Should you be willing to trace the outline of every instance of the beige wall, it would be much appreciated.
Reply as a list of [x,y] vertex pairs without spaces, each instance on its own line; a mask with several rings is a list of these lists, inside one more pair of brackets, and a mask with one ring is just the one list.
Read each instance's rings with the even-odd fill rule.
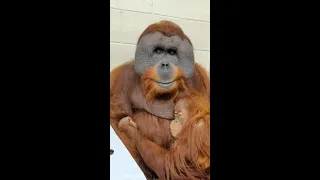
[[110,24],[110,52],[111,50],[110,59],[110,70],[123,63],[134,58],[135,47],[139,36],[148,25],[163,20],[169,20],[179,25],[191,40],[194,46],[195,60],[204,66],[210,72],[210,0],[111,0],[110,5]]

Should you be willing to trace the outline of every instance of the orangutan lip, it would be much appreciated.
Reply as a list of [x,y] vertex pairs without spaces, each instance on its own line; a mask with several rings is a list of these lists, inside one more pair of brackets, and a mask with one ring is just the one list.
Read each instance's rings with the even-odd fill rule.
[[167,88],[171,87],[174,83],[176,81],[166,82],[161,82],[157,81],[158,85],[163,88]]

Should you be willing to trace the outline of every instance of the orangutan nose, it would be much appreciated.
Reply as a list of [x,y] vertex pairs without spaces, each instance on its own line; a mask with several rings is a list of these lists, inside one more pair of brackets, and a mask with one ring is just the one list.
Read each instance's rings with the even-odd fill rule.
[[165,82],[170,80],[171,78],[172,80],[172,69],[173,69],[171,64],[167,62],[161,62],[158,66],[158,74],[161,80],[161,81]]

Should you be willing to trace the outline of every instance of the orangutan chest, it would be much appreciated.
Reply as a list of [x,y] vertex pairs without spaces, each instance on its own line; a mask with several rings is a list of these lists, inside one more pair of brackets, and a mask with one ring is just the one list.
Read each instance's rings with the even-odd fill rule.
[[174,105],[173,99],[167,100],[161,100],[159,99],[149,102],[146,101],[145,96],[143,93],[143,91],[140,86],[136,86],[132,91],[130,96],[130,100],[132,109],[139,109],[156,116],[156,117],[160,117],[166,119],[174,119],[173,115],[173,111]]
[[170,132],[170,120],[159,118],[145,111],[136,111],[138,112],[134,112],[132,119],[134,120],[137,125],[138,129],[141,133],[141,134],[147,138],[151,141],[165,148],[169,147],[173,139],[173,138]]

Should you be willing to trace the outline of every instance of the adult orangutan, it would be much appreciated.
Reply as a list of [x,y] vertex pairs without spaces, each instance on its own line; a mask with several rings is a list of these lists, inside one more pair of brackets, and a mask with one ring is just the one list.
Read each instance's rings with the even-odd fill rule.
[[178,98],[174,109],[175,111],[175,120],[171,122],[170,128],[172,135],[177,138],[169,150],[158,145],[141,135],[135,122],[129,117],[125,117],[119,122],[118,127],[128,135],[134,143],[148,166],[155,172],[160,179],[208,179],[210,175],[210,103],[200,96],[194,94],[191,96],[187,95]]
[[[134,141],[118,128],[118,124],[121,119],[125,117],[131,117],[135,123],[141,135],[165,149],[170,149],[175,139],[171,134],[170,129],[170,124],[174,117],[173,113],[174,103],[174,99],[182,88],[186,88],[198,93],[204,98],[209,101],[210,94],[209,77],[204,69],[194,62],[194,57],[192,43],[179,26],[169,21],[163,21],[150,25],[146,29],[141,35],[138,40],[135,56],[135,59],[116,68],[110,73],[110,123],[114,130],[138,164],[148,179],[156,178],[154,171],[150,169],[150,165],[147,164],[148,160],[144,159],[135,145]],[[185,77],[188,87],[183,86],[183,79]],[[153,151],[153,149],[148,150]]]

